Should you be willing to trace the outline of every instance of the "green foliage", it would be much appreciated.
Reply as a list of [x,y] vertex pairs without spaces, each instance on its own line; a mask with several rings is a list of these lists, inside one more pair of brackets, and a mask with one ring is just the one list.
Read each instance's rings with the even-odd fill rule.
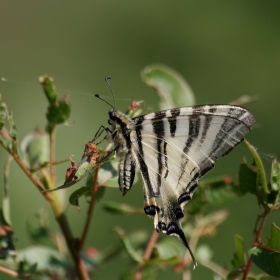
[[29,134],[27,134],[21,142],[21,149],[26,156],[29,163],[30,169],[33,169],[47,162],[49,158],[49,137],[47,133],[41,132],[40,133],[39,129],[35,129],[35,131]]
[[[17,127],[7,106],[0,98],[0,145],[9,153],[4,171],[4,196],[2,200],[0,215],[0,267],[6,267],[9,274],[20,278],[49,279],[86,279],[85,275],[92,275],[111,260],[126,255],[130,262],[123,269],[123,274],[115,277],[122,279],[155,279],[159,270],[167,266],[174,267],[174,273],[191,273],[191,258],[184,248],[175,238],[163,237],[157,242],[159,235],[154,231],[151,236],[139,229],[136,233],[128,233],[120,227],[113,228],[119,239],[115,243],[108,241],[101,251],[91,246],[83,248],[90,222],[95,222],[91,215],[96,201],[102,201],[99,206],[109,213],[117,215],[142,215],[144,211],[130,205],[113,201],[104,201],[104,194],[107,187],[118,188],[118,159],[114,157],[110,136],[103,128],[99,129],[94,138],[85,145],[81,160],[77,165],[70,156],[70,167],[66,170],[65,183],[57,188],[54,184],[55,180],[54,166],[66,160],[55,161],[53,145],[56,126],[67,122],[71,112],[71,105],[66,96],[59,98],[51,77],[42,76],[39,80],[49,103],[46,115],[46,132],[41,132],[37,129],[26,136],[18,149]],[[275,223],[271,223],[271,233],[266,245],[261,240],[261,234],[268,216],[271,212],[279,210],[280,202],[280,165],[276,158],[272,160],[270,178],[266,175],[263,163],[257,151],[249,142],[244,141],[252,155],[253,163],[249,165],[245,156],[240,165],[238,177],[224,176],[201,181],[192,201],[188,203],[185,211],[188,216],[187,223],[183,223],[183,229],[200,265],[209,269],[221,279],[262,279],[268,275],[280,278],[280,229]],[[200,243],[200,238],[214,235],[218,227],[227,217],[227,212],[219,208],[245,195],[254,195],[263,212],[260,216],[256,212],[256,227],[254,231],[254,240],[249,241],[253,246],[247,251],[242,236],[234,235],[235,250],[231,263],[231,269],[227,270],[212,261],[213,251],[207,246]],[[34,245],[22,250],[17,250],[14,242],[12,221],[10,217],[10,205],[8,179],[10,174],[9,165],[12,159],[18,164],[34,186],[39,190],[53,212],[61,232],[50,230],[48,213],[42,211],[27,222],[27,233]],[[166,66],[155,64],[146,67],[141,73],[144,82],[155,89],[160,99],[159,105],[160,109],[193,105],[195,101],[194,95],[189,86],[180,74]],[[77,184],[88,175],[86,183],[76,188],[69,197],[69,205],[75,205],[79,210],[79,200],[83,197],[90,198],[89,207],[82,212],[87,214],[81,236],[77,237],[72,236],[70,226],[66,218],[65,208],[54,191],[70,187]],[[146,109],[140,106],[144,101],[132,101],[127,111],[129,117],[139,116]],[[257,275],[251,263],[259,267],[263,272]],[[135,183],[139,178],[139,173],[135,177]]]
[[249,253],[253,262],[260,268],[265,272],[268,274],[278,278],[280,277],[280,242],[279,244],[280,236],[280,228],[278,227],[273,223],[271,226],[271,234],[267,243],[267,245],[257,244],[249,250]]
[[143,69],[141,73],[142,79],[148,86],[155,88],[160,98],[159,107],[162,110],[178,107],[182,107],[182,103],[185,106],[190,106],[195,105],[195,98],[193,93],[190,87],[185,79],[177,72],[173,69],[161,64],[155,64],[147,66]]

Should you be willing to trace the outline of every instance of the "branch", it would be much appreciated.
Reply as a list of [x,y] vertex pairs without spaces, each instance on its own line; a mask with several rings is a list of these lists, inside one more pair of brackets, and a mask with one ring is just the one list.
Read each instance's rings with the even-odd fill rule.
[[55,127],[53,127],[49,133],[50,141],[50,159],[49,163],[50,165],[50,169],[51,179],[54,185],[56,180],[55,171],[53,163],[55,162]]
[[19,273],[16,271],[0,266],[0,272],[4,273],[12,277],[19,277],[17,278],[21,277]]
[[78,250],[80,250],[83,248],[90,224],[90,223],[92,219],[93,209],[94,209],[96,193],[98,189],[98,182],[97,184],[99,170],[100,166],[98,165],[95,170],[95,172],[93,182],[92,192],[91,199],[89,207],[87,214],[87,217],[82,236],[78,245]]
[[210,270],[214,272],[214,273],[219,275],[223,278],[221,279],[226,279],[229,272],[225,269],[214,262],[213,262],[210,260],[201,260],[199,261],[202,266],[206,267]]
[[1,141],[0,142],[0,143],[5,150],[10,154],[20,167],[27,176],[37,188],[40,192],[40,193],[44,195],[46,199],[50,200],[50,197],[48,193],[42,193],[42,192],[44,189],[43,185],[31,172],[26,166],[24,163],[18,156],[15,152],[8,147]]
[[143,256],[144,261],[140,264],[137,273],[135,275],[134,280],[140,280],[142,277],[143,271],[146,264],[145,260],[149,260],[150,257],[153,249],[158,239],[159,235],[156,231],[155,229],[152,234],[148,244],[144,253]]
[[75,264],[77,272],[79,279],[84,280],[90,280],[89,276],[79,252],[76,248],[76,247],[77,240],[72,236],[72,233],[68,222],[66,216],[63,214],[58,217],[57,216],[57,220],[61,229],[66,240],[67,245]]
[[[255,227],[255,238],[253,244],[253,246],[255,246],[259,244],[260,240],[260,236],[264,227],[266,220],[267,217],[269,213],[269,210],[267,209],[265,209],[264,213],[260,216],[257,219]],[[242,280],[246,280],[248,275],[249,274],[252,263],[252,259],[250,258],[244,270],[243,276]],[[258,230],[257,228],[257,224],[258,226],[259,221],[261,221],[259,228]]]

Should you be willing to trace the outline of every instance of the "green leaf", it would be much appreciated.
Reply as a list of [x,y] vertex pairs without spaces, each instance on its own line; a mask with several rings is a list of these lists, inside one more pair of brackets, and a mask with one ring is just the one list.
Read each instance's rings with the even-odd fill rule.
[[61,189],[68,188],[80,181],[83,178],[90,173],[96,168],[96,164],[93,162],[89,162],[85,160],[82,160],[77,166],[68,168],[66,174],[66,179],[63,185],[60,186],[52,189],[45,190],[45,192],[49,192],[56,191]]
[[141,229],[136,229],[132,232],[129,233],[129,239],[131,243],[134,247],[139,247],[144,245],[145,246],[147,245],[147,241],[150,236],[150,233],[145,230]]
[[120,159],[116,158],[114,159],[113,159],[101,166],[98,175],[98,181],[100,185],[104,186],[117,188],[119,187],[118,180],[118,166],[119,160]]
[[268,240],[268,247],[272,248],[280,252],[280,228],[275,225],[277,224],[273,223],[271,225],[271,235],[269,239]]
[[271,173],[271,186],[272,190],[279,192],[280,192],[280,168],[279,163],[275,157],[272,162]]
[[132,260],[133,260],[139,263],[143,261],[142,255],[135,250],[132,245],[130,241],[127,237],[122,229],[118,227],[117,226],[114,230],[119,236],[120,237],[124,247],[126,251]]
[[98,201],[98,202],[104,197],[106,190],[106,188],[101,186],[101,187],[98,188],[96,193],[95,196],[96,201]]
[[22,141],[20,146],[22,151],[23,152],[27,155],[29,164],[31,168],[36,167],[41,165],[49,160],[49,136],[45,133],[40,132],[37,128],[35,131],[25,136]]
[[204,261],[208,261],[211,260],[213,256],[213,252],[209,246],[205,244],[199,244],[201,245],[197,246],[195,254],[197,260],[202,261],[200,260]]
[[2,203],[2,213],[4,221],[5,224],[11,226],[12,226],[12,223],[10,215],[10,200],[8,196],[4,196]]
[[24,275],[24,278],[30,278],[34,273],[35,275],[35,273],[37,269],[37,265],[36,263],[32,264],[29,264],[27,261],[23,260],[24,261],[20,261],[18,269],[18,273],[21,275]]
[[231,262],[232,268],[233,270],[237,270],[245,266],[245,260],[244,243],[242,237],[235,235],[234,238],[235,246],[235,250],[233,258]]
[[200,183],[199,185],[194,196],[192,198],[191,202],[187,204],[187,207],[185,207],[185,211],[190,215],[194,215],[200,213],[206,207],[208,202],[205,198],[204,196],[205,190],[201,187]]
[[241,163],[239,170],[239,182],[241,191],[245,192],[249,192],[253,194],[256,194],[257,175],[257,173],[248,167],[246,160],[246,158],[244,157]]
[[249,149],[254,159],[257,169],[257,179],[258,195],[258,199],[261,199],[261,202],[265,204],[267,204],[267,196],[269,193],[265,171],[263,164],[255,148],[245,139],[244,141],[247,146]]
[[70,116],[71,110],[71,106],[68,100],[67,99],[68,96],[66,95],[56,103],[52,103],[48,106],[48,110],[46,115],[49,125],[52,127],[56,125],[61,124],[66,122]]
[[[153,253],[153,254],[157,255],[157,256],[156,260],[164,264],[167,264],[172,265],[177,263],[181,260],[179,258],[183,256],[185,253],[185,248],[181,246],[181,244],[177,242],[177,240],[176,239],[168,238],[164,238],[164,239],[156,243]],[[153,255],[153,260],[155,260],[155,258]]]
[[90,192],[91,192],[92,188],[92,187],[87,186],[83,186],[76,190],[70,195],[69,199],[69,203],[72,205],[74,205],[78,207],[79,205],[78,201],[80,197],[85,195]]
[[[153,280],[158,279],[157,277],[157,273],[159,269],[159,265],[155,262],[151,262],[146,264],[142,272],[142,275],[141,280]],[[119,280],[131,280],[135,279],[135,276],[138,271],[138,266],[133,268],[128,269],[125,273],[120,276]]]
[[37,220],[37,224],[34,223],[29,220],[28,222],[27,220],[26,226],[27,232],[32,241],[33,241],[37,244],[49,246],[51,245],[51,246],[55,245],[51,242],[51,238],[52,234],[50,230],[46,225],[40,225]]
[[16,124],[12,123],[10,127],[9,134],[12,138],[16,138],[17,134],[18,131],[17,126]]
[[46,75],[42,76],[40,76],[39,79],[40,84],[41,84],[47,98],[49,102],[50,103],[54,103],[56,101],[57,97],[57,91],[53,83],[53,78]]
[[96,167],[96,163],[92,162],[82,161],[77,165],[77,168],[75,174],[75,183],[79,181],[87,175],[91,173]]
[[138,209],[123,203],[110,202],[106,202],[104,203],[103,204],[103,208],[104,210],[113,214],[129,214],[133,213],[138,212]]
[[209,179],[205,179],[199,182],[199,185],[196,191],[196,195],[192,197],[192,202],[188,204],[186,210],[189,214],[193,215],[201,212],[206,205],[219,206],[227,203],[234,200],[238,197],[242,196],[244,193],[240,189],[232,178],[228,176],[221,176]]
[[209,204],[210,205],[217,206],[222,205],[234,200],[238,197],[242,195],[243,195],[235,185],[231,182],[227,183],[227,182],[223,180],[212,185],[208,188],[205,189],[205,196]]
[[173,69],[167,66],[160,64],[153,64],[144,68],[141,73],[142,80],[149,86],[155,88],[161,100],[160,103],[160,109],[163,110],[172,108],[177,107],[187,106],[191,106],[195,104],[195,98],[193,93],[190,87],[185,79],[177,72]]
[[249,253],[253,262],[260,268],[265,272],[275,277],[280,277],[280,242],[279,244],[280,236],[280,229],[275,224],[271,224],[271,235],[268,241],[268,242],[267,246],[256,246],[250,249]]
[[44,246],[32,246],[18,251],[18,259],[22,261],[26,261],[29,265],[37,264],[37,269],[42,270],[47,270],[52,272],[55,273],[55,271],[59,271],[59,269],[64,268],[66,261],[65,257],[57,251],[48,247]]
[[2,103],[2,96],[0,93],[0,130],[4,127],[6,119],[7,119],[7,115],[6,111],[7,113],[6,105],[3,101]]
[[[8,147],[17,153],[17,144],[15,140],[16,140],[17,132],[18,132],[16,124],[14,122],[12,113],[8,111],[8,109],[7,105],[3,102],[2,103],[1,94],[0,96],[0,129],[1,131],[4,127],[6,122],[7,122],[8,126],[7,130],[4,130],[3,133],[0,134],[0,138],[7,139],[9,138],[8,135],[13,139]],[[8,134],[7,132],[8,130]],[[12,149],[11,147],[12,145]]]

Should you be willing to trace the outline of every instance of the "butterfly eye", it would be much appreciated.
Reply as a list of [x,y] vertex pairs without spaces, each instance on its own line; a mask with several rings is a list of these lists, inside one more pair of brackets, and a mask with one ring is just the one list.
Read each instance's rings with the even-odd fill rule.
[[114,120],[113,121],[117,119],[116,113],[112,110],[113,111],[109,111],[109,116],[110,120]]

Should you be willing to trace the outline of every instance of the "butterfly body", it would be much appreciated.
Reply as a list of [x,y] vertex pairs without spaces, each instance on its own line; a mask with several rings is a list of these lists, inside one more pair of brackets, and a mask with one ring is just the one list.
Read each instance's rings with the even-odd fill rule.
[[181,225],[181,221],[184,216],[184,206],[191,199],[200,178],[213,168],[215,163],[218,158],[227,154],[244,139],[244,134],[249,131],[254,122],[254,118],[250,112],[241,107],[229,105],[200,105],[202,106],[185,107],[159,111],[131,119],[119,111],[112,108],[109,112],[109,121],[112,125],[112,136],[116,151],[119,157],[119,186],[123,195],[127,193],[133,184],[136,166],[138,164],[144,183],[144,197],[145,201],[144,210],[147,215],[154,218],[154,225],[157,231],[161,231],[169,235],[176,235],[189,250],[195,264],[196,262],[184,235]]

